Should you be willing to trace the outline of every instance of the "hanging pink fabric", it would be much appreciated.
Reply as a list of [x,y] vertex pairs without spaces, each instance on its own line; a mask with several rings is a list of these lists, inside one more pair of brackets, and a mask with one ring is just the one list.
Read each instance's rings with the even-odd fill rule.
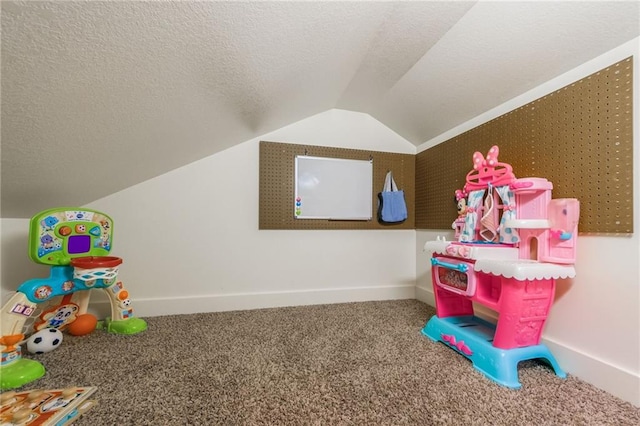
[[480,221],[480,235],[486,242],[492,242],[496,239],[498,231],[498,220],[494,206],[492,185],[489,184],[487,193],[484,204],[483,214]]

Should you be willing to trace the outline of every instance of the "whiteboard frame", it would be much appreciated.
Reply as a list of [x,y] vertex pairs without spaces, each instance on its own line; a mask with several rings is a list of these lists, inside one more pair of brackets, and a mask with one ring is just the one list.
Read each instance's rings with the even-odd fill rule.
[[[361,160],[326,157],[321,157],[302,155],[295,155],[294,186],[294,218],[299,219],[347,220],[358,221],[370,221],[373,217],[373,159]],[[356,187],[358,181],[352,181],[348,179],[342,179],[340,175],[324,175],[328,183],[319,189],[324,192],[322,196],[330,196],[326,193],[329,188],[339,187],[344,193],[336,194],[339,199],[351,194],[354,203],[358,203],[353,214],[337,210],[330,212],[325,210],[322,214],[316,214],[312,213],[308,215],[304,214],[304,198],[306,195],[299,187],[300,160],[305,161],[321,161],[337,165],[343,173],[347,167],[357,167],[364,177],[366,171],[367,172],[368,180],[366,188]],[[327,209],[331,209],[328,205]]]

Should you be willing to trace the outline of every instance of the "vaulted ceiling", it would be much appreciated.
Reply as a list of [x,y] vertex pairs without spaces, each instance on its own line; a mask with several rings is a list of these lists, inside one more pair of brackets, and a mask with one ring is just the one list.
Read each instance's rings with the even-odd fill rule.
[[639,2],[474,2],[452,1],[353,2],[193,1],[1,1],[2,40],[1,75],[1,217],[29,217],[43,209],[63,205],[81,205],[307,117],[334,108],[367,113],[417,146],[468,120],[640,35]]

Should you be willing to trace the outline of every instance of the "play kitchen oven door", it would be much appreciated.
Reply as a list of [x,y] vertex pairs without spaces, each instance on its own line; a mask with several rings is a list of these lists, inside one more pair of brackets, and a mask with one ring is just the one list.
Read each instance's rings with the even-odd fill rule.
[[476,284],[474,268],[474,264],[471,262],[447,257],[435,256],[431,258],[432,268],[432,276],[435,283],[440,287],[449,291],[466,296],[471,297],[475,294]]

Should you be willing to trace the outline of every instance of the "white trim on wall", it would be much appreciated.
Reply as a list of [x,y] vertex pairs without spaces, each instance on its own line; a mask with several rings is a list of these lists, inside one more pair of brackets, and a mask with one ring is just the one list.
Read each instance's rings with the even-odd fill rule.
[[[281,307],[360,302],[371,301],[415,299],[415,285],[390,286],[339,288],[333,288],[293,291],[273,291],[195,296],[189,296],[178,298],[148,298],[136,300],[135,312],[137,316],[146,317],[187,314],[203,312],[218,312],[272,308]],[[109,316],[110,308],[107,300],[101,300],[92,304],[93,313],[102,318]]]

